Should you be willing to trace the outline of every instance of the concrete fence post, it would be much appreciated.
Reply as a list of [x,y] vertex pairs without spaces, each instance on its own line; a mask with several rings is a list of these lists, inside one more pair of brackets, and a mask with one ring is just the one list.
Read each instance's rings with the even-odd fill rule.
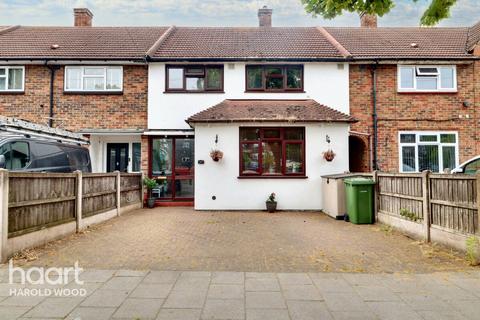
[[0,169],[0,263],[6,262],[8,258],[7,246],[8,236],[8,206],[9,198],[8,200],[9,192],[9,175],[8,171],[4,169]]
[[115,171],[116,175],[116,200],[117,212],[117,216],[120,216],[121,198],[121,181],[120,183],[121,176],[121,172],[119,171]]
[[78,232],[82,230],[83,228],[82,216],[83,214],[82,210],[83,194],[83,180],[82,171],[78,170],[76,172],[75,170],[76,178],[76,211],[75,209],[76,217],[76,231]]
[[424,239],[426,242],[430,242],[430,228],[431,224],[430,217],[430,180],[429,175],[430,177],[430,171],[427,170],[422,172],[422,187],[423,217],[424,235]]
[[374,170],[372,173],[372,176],[373,180],[375,183],[373,187],[373,191],[374,200],[373,204],[374,214],[375,221],[378,221],[378,210],[379,206],[378,201],[379,197],[378,192],[379,187],[378,184],[378,170]]
[[144,203],[145,191],[145,187],[143,182],[145,177],[143,170],[141,173],[141,178],[140,176],[141,182],[140,180],[141,187],[140,198],[141,204],[141,208],[144,208]]

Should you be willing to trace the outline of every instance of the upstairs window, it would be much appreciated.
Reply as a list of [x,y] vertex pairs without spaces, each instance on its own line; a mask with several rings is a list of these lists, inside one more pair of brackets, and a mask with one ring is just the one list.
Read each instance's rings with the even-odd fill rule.
[[223,66],[210,65],[206,66],[200,65],[192,65],[188,66],[167,66],[166,73],[166,92],[223,92]]
[[0,66],[0,92],[24,92],[24,75],[25,71],[23,66]]
[[456,66],[398,66],[398,92],[456,92],[457,88],[456,77]]
[[427,170],[435,172],[442,172],[446,169],[453,169],[457,167],[458,159],[458,138],[456,132],[399,132],[400,172],[421,172]]
[[293,91],[303,91],[303,65],[289,65],[285,66],[279,65],[250,65],[246,67],[246,91],[284,92]]
[[123,68],[120,66],[105,67],[97,66],[69,66],[65,68],[65,91],[78,92],[121,92],[123,89]]

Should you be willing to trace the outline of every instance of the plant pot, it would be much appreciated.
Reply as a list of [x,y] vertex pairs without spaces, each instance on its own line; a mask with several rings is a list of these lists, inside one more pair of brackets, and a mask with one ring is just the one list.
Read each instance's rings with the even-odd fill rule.
[[334,159],[336,154],[331,150],[329,150],[323,153],[324,159],[328,162],[334,161],[332,160]]
[[147,201],[147,207],[151,209],[155,207],[155,200],[157,199],[153,198],[148,198]]
[[217,162],[223,158],[223,152],[219,150],[215,150],[211,152],[210,155],[213,161]]
[[270,213],[274,213],[276,210],[277,206],[277,202],[266,201],[266,207],[268,212]]

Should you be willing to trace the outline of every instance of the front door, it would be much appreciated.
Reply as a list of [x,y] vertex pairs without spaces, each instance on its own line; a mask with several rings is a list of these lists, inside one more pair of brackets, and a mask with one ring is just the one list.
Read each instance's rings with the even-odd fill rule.
[[129,159],[128,156],[128,143],[107,143],[107,172],[119,171],[122,172],[127,172]]
[[194,139],[186,137],[174,137],[170,138],[152,138],[152,177],[157,180],[158,186],[152,190],[152,196],[162,200],[181,200],[188,201],[193,200],[194,196]]

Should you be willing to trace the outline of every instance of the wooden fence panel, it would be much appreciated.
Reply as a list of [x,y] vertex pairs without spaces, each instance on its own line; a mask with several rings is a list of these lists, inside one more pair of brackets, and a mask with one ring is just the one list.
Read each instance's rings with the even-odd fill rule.
[[75,220],[75,174],[33,173],[17,173],[11,172],[9,175],[9,197],[8,230],[10,238],[45,228]]
[[437,226],[457,232],[468,234],[473,234],[477,231],[478,221],[477,192],[477,182],[475,177],[462,175],[430,175],[430,182],[431,198],[430,202],[431,208],[431,221],[432,225]]
[[87,217],[117,208],[116,207],[116,173],[111,173],[107,174],[84,174],[82,180],[82,216]]
[[421,174],[396,174],[378,173],[378,210],[383,213],[396,216],[401,216],[400,213],[403,208],[415,214],[419,223],[423,218],[423,206],[422,193],[423,193],[422,178]]
[[121,183],[121,196],[120,194],[121,200],[121,206],[125,206],[141,202],[142,200],[141,192],[142,188],[141,174],[126,174],[122,173],[120,181]]

